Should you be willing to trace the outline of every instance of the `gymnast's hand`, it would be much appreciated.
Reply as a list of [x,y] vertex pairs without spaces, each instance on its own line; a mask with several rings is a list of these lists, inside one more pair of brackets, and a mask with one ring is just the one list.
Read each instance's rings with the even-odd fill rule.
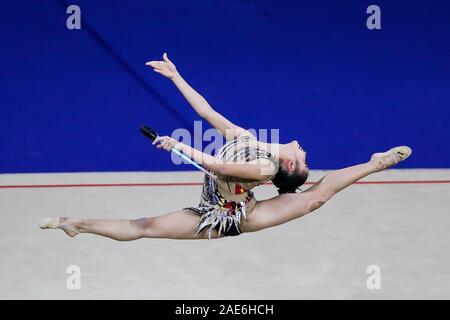
[[163,55],[163,60],[165,61],[150,61],[145,64],[153,68],[155,72],[159,73],[168,78],[171,79],[178,74],[176,67],[169,59],[166,52]]
[[178,141],[168,136],[158,136],[153,142],[152,144],[154,145],[158,143],[160,144],[156,145],[157,148],[162,148],[167,151],[169,151],[178,144]]

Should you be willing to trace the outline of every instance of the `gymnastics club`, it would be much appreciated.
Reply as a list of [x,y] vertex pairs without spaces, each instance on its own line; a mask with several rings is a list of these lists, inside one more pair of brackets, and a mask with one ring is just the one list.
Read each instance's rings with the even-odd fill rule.
[[[175,148],[171,148],[171,151],[179,156],[194,166],[201,171],[208,175],[214,179],[218,178],[217,177],[209,172],[193,160],[188,157],[183,153],[177,149]],[[157,132],[151,128],[147,126],[142,126],[140,129],[141,133],[146,137],[153,141],[159,136]]]

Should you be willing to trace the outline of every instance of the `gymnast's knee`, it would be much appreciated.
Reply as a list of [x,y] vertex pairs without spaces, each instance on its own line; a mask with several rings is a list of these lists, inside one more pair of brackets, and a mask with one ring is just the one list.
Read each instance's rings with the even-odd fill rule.
[[155,219],[151,217],[149,218],[142,218],[131,220],[130,221],[137,230],[139,234],[143,237],[148,237],[151,232],[153,228],[154,220]]
[[314,193],[314,195],[312,195],[308,205],[308,211],[311,212],[320,208],[321,207],[333,197],[334,193],[329,191],[317,189]]

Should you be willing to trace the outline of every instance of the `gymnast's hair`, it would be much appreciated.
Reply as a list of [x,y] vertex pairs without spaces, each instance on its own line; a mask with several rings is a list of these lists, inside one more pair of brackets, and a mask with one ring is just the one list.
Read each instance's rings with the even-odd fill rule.
[[300,172],[294,171],[296,172],[288,172],[287,170],[280,166],[276,174],[272,180],[273,184],[278,188],[278,194],[292,193],[296,193],[297,189],[305,183],[308,177],[308,171]]

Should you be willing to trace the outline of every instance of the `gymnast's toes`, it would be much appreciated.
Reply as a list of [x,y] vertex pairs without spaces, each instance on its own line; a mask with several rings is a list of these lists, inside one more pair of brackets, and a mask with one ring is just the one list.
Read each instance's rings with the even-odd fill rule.
[[69,219],[65,217],[61,218],[57,217],[59,218],[48,218],[44,219],[40,225],[41,230],[42,229],[60,229],[64,231],[68,236],[72,238],[79,234],[79,232],[75,227],[67,225],[64,222]]
[[57,229],[59,226],[59,218],[46,218],[41,222],[40,227],[42,229]]
[[397,164],[402,161],[406,160],[412,153],[412,149],[407,146],[398,146],[400,147],[395,147],[385,152],[381,153],[376,153],[372,155],[371,160],[376,162],[379,166],[382,171],[387,168]]

